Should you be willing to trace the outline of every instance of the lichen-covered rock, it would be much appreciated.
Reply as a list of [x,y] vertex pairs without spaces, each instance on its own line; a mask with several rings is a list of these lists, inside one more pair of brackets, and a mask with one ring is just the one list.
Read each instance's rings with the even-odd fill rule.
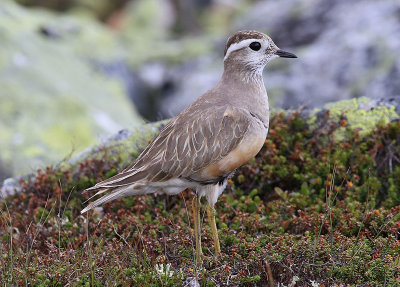
[[[115,163],[116,168],[123,168],[131,164],[133,159],[146,147],[151,139],[157,134],[167,121],[162,121],[154,123],[145,124],[129,130],[126,129],[118,131],[116,134],[104,139],[99,143],[92,145],[79,153],[70,159],[56,162],[58,167],[64,170],[74,171],[79,168],[81,163],[86,161],[103,161]],[[19,180],[28,180],[35,174],[34,172],[17,177],[5,179],[1,186],[0,193],[0,198],[7,194],[8,195],[20,192],[21,188]],[[45,167],[42,163],[39,168],[39,169]]]
[[80,150],[96,142],[100,138],[116,132],[124,127],[134,126],[142,122],[126,95],[121,82],[108,76],[96,67],[95,63],[113,61],[121,57],[121,51],[116,45],[115,36],[105,28],[91,20],[57,15],[41,10],[28,10],[18,6],[11,1],[1,1],[0,6],[0,144],[1,153],[0,159],[11,173],[16,175],[28,172],[44,164],[55,163],[75,150]]
[[161,129],[167,121],[162,121],[143,125],[130,130],[126,129],[120,131],[114,135],[104,140],[100,143],[88,148],[67,162],[65,163],[69,166],[73,166],[77,163],[87,160],[99,159],[105,155],[101,151],[108,150],[112,150],[112,153],[107,155],[112,157],[117,155],[120,167],[125,167],[131,163],[133,157],[135,157],[146,147],[153,137],[159,133]]
[[342,141],[346,136],[345,132],[346,126],[350,126],[353,129],[358,131],[361,136],[363,136],[369,133],[379,125],[385,125],[394,120],[399,120],[399,115],[396,111],[396,107],[390,104],[390,102],[380,101],[375,100],[364,97],[361,98],[348,100],[344,100],[333,103],[326,104],[323,109],[315,109],[311,112],[311,116],[307,123],[313,128],[321,124],[321,115],[323,116],[325,111],[329,111],[329,115],[330,121],[337,122],[341,122],[341,127],[335,130],[334,134],[337,140]]

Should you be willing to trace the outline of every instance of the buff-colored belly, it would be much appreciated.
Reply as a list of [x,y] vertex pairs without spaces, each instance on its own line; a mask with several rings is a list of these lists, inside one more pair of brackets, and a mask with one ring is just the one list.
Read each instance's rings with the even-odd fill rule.
[[229,153],[224,158],[217,162],[208,166],[201,171],[201,178],[213,178],[230,173],[239,167],[249,162],[261,149],[264,143],[266,138],[267,132],[263,127],[262,129],[258,129],[252,132],[248,135],[240,142],[238,146]]

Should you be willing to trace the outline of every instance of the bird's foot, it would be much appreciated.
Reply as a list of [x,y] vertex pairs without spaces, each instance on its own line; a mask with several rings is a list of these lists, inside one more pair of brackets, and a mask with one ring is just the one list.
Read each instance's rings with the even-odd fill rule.
[[201,256],[203,261],[209,261],[213,260],[213,257],[211,256],[207,256],[203,254]]
[[198,255],[196,255],[196,263],[198,266],[203,264],[205,262],[209,262],[214,261],[216,257],[214,256],[210,256],[204,255],[204,253],[202,252]]
[[209,263],[217,261],[220,257],[221,259],[221,253],[219,253],[213,254],[209,256],[202,253],[201,253],[198,261],[196,257],[196,262],[199,262],[197,263],[202,264],[206,262]]

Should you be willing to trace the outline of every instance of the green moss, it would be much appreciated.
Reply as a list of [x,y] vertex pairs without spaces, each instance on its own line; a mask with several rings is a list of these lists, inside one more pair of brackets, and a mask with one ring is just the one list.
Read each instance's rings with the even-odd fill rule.
[[[271,273],[275,283],[290,285],[296,273],[298,286],[308,286],[311,280],[325,285],[398,286],[400,276],[400,247],[398,236],[400,221],[400,206],[398,191],[400,187],[400,122],[381,124],[363,135],[350,125],[341,124],[344,116],[325,113],[326,122],[313,126],[308,124],[310,119],[296,113],[280,113],[272,116],[269,135],[261,152],[251,163],[239,169],[230,182],[231,189],[221,195],[216,206],[222,253],[216,260],[212,255],[214,247],[206,216],[202,225],[203,253],[209,257],[201,267],[194,268],[194,247],[191,214],[192,191],[186,191],[178,196],[153,195],[130,197],[103,205],[102,210],[81,216],[82,202],[90,196],[79,192],[98,181],[109,177],[129,165],[163,124],[147,125],[119,135],[101,145],[93,147],[69,163],[37,172],[33,177],[21,182],[22,193],[7,198],[0,205],[0,210],[8,210],[14,226],[11,233],[4,223],[4,216],[0,218],[0,252],[5,263],[0,268],[0,281],[7,282],[29,279],[33,286],[49,281],[56,284],[74,281],[82,285],[111,285],[121,281],[128,286],[170,286],[183,285],[186,279],[197,277],[203,286],[229,283],[246,286],[269,284]],[[25,273],[26,253],[14,247],[10,253],[10,237],[21,246],[29,246],[33,236],[37,236],[27,268],[31,273]],[[334,135],[340,128],[347,136],[339,141]],[[165,268],[169,263],[172,274],[159,271],[161,265]],[[15,270],[13,280],[8,279],[9,270]],[[38,221],[27,230],[31,220]]]

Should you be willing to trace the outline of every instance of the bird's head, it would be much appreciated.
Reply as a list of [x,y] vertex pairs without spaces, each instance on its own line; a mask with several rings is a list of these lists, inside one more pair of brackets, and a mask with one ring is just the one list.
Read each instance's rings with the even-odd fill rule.
[[227,41],[224,53],[224,63],[225,69],[228,67],[235,67],[241,70],[247,70],[261,73],[266,64],[273,59],[280,57],[291,58],[297,58],[297,56],[291,53],[280,50],[268,35],[255,31],[239,31],[231,36]]

